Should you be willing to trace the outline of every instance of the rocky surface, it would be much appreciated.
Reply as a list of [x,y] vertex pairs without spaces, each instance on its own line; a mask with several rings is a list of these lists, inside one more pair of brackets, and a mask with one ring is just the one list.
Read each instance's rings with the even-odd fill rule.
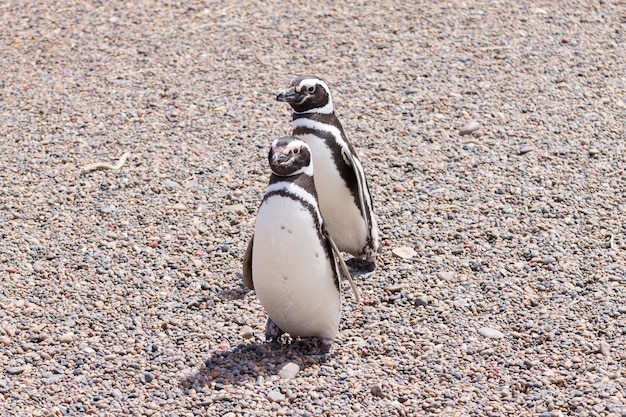
[[[404,416],[436,414],[455,416],[626,416],[626,137],[625,7],[620,1],[458,2],[302,2],[45,2],[13,1],[0,6],[0,135],[0,410],[8,416],[119,415],[155,416],[356,415]],[[306,354],[314,349],[307,340],[275,347],[262,341],[265,318],[256,296],[241,285],[241,262],[268,177],[266,157],[270,140],[290,132],[290,110],[273,97],[292,77],[305,72],[324,77],[334,92],[337,112],[368,173],[384,244],[377,273],[358,282],[363,302],[357,306],[346,287],[343,323],[330,360],[322,364]],[[92,163],[115,164],[128,151],[121,169],[81,170]]]

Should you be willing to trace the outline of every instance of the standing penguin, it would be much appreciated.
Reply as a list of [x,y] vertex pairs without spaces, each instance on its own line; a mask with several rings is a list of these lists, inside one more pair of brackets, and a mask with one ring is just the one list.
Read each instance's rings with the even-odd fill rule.
[[342,126],[335,114],[332,98],[328,85],[316,76],[301,76],[292,80],[288,88],[280,92],[276,97],[277,101],[288,102],[293,110],[293,135],[301,139],[310,147],[316,172],[315,181],[321,211],[330,235],[339,249],[360,258],[365,258],[364,270],[371,271],[375,269],[376,254],[380,249],[379,234],[367,181],[362,166],[354,149],[347,139]]
[[327,355],[338,331],[341,313],[341,302],[337,258],[340,254],[327,234],[322,216],[319,209],[313,174],[313,164],[309,147],[296,137],[288,136],[273,141],[268,158],[272,172],[267,190],[258,211],[253,236],[244,257],[244,282],[256,291],[260,301],[269,316],[265,331],[266,339],[276,341],[285,331],[293,336],[314,337],[321,339],[320,354]]

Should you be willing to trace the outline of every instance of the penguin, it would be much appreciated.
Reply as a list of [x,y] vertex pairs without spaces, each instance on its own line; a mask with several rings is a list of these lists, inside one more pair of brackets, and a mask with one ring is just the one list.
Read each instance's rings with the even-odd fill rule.
[[348,140],[341,124],[335,113],[332,97],[329,86],[317,76],[303,75],[292,80],[288,88],[279,92],[276,97],[277,101],[286,102],[293,108],[292,135],[301,139],[310,147],[316,172],[315,181],[321,211],[330,235],[339,249],[354,256],[354,261],[367,272],[375,271],[376,264],[376,256],[380,249],[379,233],[367,180],[360,161],[355,150]]
[[[278,341],[284,332],[292,336],[317,338],[321,341],[318,354],[327,357],[339,328],[341,313],[340,278],[341,271],[349,279],[351,278],[336,246],[328,234],[319,207],[313,173],[313,163],[310,148],[301,140],[290,135],[273,141],[268,156],[271,173],[269,184],[257,213],[253,235],[244,256],[243,274],[246,285],[255,291],[269,317],[265,329],[265,336],[268,341]],[[351,280],[357,300],[358,296]]]

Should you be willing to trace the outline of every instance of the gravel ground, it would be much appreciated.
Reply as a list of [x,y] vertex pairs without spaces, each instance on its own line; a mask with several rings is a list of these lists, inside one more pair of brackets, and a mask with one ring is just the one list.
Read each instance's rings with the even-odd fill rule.
[[[29,2],[21,0],[0,4],[0,415],[203,416],[335,415],[402,416],[437,414],[453,416],[626,416],[626,145],[624,126],[626,110],[626,8],[623,0],[511,2],[500,1],[347,3],[327,1],[306,3],[222,1],[192,2]],[[270,140],[290,132],[290,110],[273,95],[303,72],[323,76],[333,88],[338,113],[369,174],[384,245],[377,274],[359,281],[363,304],[357,306],[346,287],[344,318],[331,360],[322,364],[307,356],[307,341],[276,347],[262,342],[265,317],[256,296],[241,285],[241,261],[269,175],[266,156]],[[93,162],[115,163],[126,151],[131,154],[119,170],[80,171]]]

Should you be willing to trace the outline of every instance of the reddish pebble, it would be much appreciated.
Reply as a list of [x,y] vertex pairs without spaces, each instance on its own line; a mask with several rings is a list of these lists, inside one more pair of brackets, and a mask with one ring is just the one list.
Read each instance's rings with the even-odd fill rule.
[[151,243],[150,241],[150,247],[152,248],[156,248],[158,247],[158,243],[156,241],[152,241]]
[[231,347],[229,343],[227,342],[223,342],[219,344],[218,348],[222,350],[225,350],[230,348]]
[[366,305],[374,305],[376,302],[373,300],[369,298],[364,298],[362,301],[363,304]]
[[562,39],[561,42],[563,44],[567,44],[568,42],[568,40],[566,39]]
[[18,272],[16,268],[14,267],[8,267],[6,268],[6,272],[7,272],[11,274],[16,273]]
[[404,190],[403,186],[399,184],[396,184],[393,189],[395,191],[393,192],[400,193],[404,191]]

